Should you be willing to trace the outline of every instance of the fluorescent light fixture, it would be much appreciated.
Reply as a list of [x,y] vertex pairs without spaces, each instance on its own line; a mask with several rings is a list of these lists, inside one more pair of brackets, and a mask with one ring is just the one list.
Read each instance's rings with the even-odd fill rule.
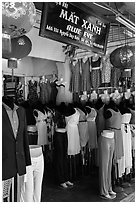
[[124,19],[124,18],[120,16],[116,16],[116,20],[127,27],[128,28],[134,32],[135,32],[135,24],[128,20],[129,19]]

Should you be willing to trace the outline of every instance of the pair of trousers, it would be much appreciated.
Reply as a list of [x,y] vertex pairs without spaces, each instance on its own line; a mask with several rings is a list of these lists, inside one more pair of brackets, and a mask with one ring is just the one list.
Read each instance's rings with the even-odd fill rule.
[[98,145],[99,149],[99,180],[100,194],[103,195],[107,195],[109,191],[113,190],[112,189],[111,173],[112,169],[112,161],[114,153],[114,138],[107,138],[103,136],[100,136],[99,139],[99,147]]
[[58,184],[64,183],[64,182],[68,181],[68,158],[67,153],[68,143],[67,132],[55,132],[53,141],[54,143],[54,161],[55,173],[55,177]]
[[[43,177],[44,167],[44,163],[43,154],[39,155],[41,156],[35,157],[31,157],[31,161],[32,165],[26,167],[26,173],[24,182],[22,186],[21,193],[21,197],[20,201],[23,202],[40,202],[41,200],[42,183]],[[36,150],[37,152],[37,149]]]

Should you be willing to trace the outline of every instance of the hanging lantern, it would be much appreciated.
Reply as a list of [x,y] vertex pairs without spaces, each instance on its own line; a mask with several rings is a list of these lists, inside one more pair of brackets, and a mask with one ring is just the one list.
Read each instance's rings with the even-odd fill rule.
[[33,26],[35,22],[36,16],[36,11],[34,3],[30,2],[2,2],[2,33],[4,33],[8,34],[13,38],[21,36],[29,32]]
[[133,68],[135,65],[135,47],[131,46],[123,46],[125,47],[121,47],[114,50],[110,55],[110,61],[113,66],[117,68],[127,69],[128,68]]
[[11,51],[12,52],[8,53],[4,51],[2,53],[2,57],[6,59],[14,58],[19,59],[21,59],[27,56],[28,56],[28,55],[30,52],[32,48],[32,44],[30,40],[27,36],[23,35],[25,36],[23,36],[16,38],[11,39]]

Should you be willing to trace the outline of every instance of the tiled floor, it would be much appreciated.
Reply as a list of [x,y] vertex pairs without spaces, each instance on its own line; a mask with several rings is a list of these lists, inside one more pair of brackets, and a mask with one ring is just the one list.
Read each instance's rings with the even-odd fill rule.
[[[74,181],[74,187],[72,188],[66,189],[62,189],[55,184],[54,181],[54,176],[51,171],[50,173],[45,173],[43,181],[42,198],[42,202],[110,202],[110,201],[111,200],[104,200],[99,197],[98,184],[98,174],[99,173],[95,172],[89,175],[86,175],[82,176]],[[117,192],[117,196],[113,201],[112,199],[111,202],[120,202],[121,200],[125,198],[129,195],[133,194],[135,191],[135,181],[133,178],[130,183],[123,183],[123,188],[117,186],[114,190]],[[133,202],[135,198],[133,198],[135,196],[132,196],[132,203]],[[122,201],[125,202],[129,202],[127,201]]]

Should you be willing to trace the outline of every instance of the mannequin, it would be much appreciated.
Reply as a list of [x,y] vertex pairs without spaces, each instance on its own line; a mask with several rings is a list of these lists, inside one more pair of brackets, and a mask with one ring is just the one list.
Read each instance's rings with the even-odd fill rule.
[[130,89],[126,89],[128,90],[124,93],[125,99],[129,99],[131,97],[131,93]]
[[76,108],[72,108],[74,107],[70,104],[69,104],[66,110],[66,118],[65,116],[66,122],[66,126],[68,138],[68,155],[75,155],[80,153],[80,139],[79,135],[78,126],[79,118],[80,114]]
[[113,100],[112,102],[112,99],[108,105],[105,105],[104,110],[105,123],[105,127],[106,129],[114,131],[115,148],[114,153],[114,160],[116,164],[119,158],[120,160],[123,155],[124,155],[123,146],[123,142],[121,129],[121,125],[122,121],[121,114]]
[[85,90],[81,96],[80,100],[82,105],[85,105],[88,100],[87,90],[86,92]]
[[85,147],[89,139],[88,129],[88,125],[86,117],[86,113],[87,114],[86,110],[84,110],[84,108],[79,105],[77,106],[76,107],[80,114],[78,126],[80,138],[80,145],[81,147]]
[[108,94],[108,90],[104,90],[104,93],[99,95],[101,98],[104,104],[105,103],[106,103],[110,101],[110,95]]
[[115,198],[116,197],[116,193],[112,190],[111,177],[112,164],[112,160],[114,152],[114,132],[110,130],[103,130],[99,138],[99,178],[100,194],[101,198],[106,199],[110,199],[110,200]]
[[97,133],[96,124],[95,120],[96,120],[97,113],[95,109],[90,107],[91,106],[86,106],[86,109],[88,113],[87,117],[88,127],[88,132],[89,138],[88,145],[91,150],[94,149],[98,148],[97,147]]
[[129,108],[128,109],[126,101],[122,101],[124,102],[121,102],[120,107],[120,111],[122,115],[122,121],[121,128],[123,139],[124,154],[122,158],[119,162],[119,167],[121,178],[124,173],[127,175],[129,174],[132,167],[132,145],[131,141],[132,141],[131,135],[130,124],[129,125],[131,118],[131,112]]
[[[3,157],[2,164],[2,180],[5,180],[13,177],[17,174],[22,175],[26,173],[26,166],[30,165],[31,164],[29,148],[28,141],[27,128],[26,121],[25,112],[24,108],[16,106],[13,100],[13,98],[4,96],[2,99],[2,150],[2,159]],[[15,153],[18,149],[18,154]],[[13,122],[13,121],[13,120],[17,122]],[[16,145],[17,149],[15,149]],[[12,138],[12,143],[11,141]],[[17,144],[15,143],[18,142]],[[24,156],[21,155],[23,154]]]
[[36,121],[36,125],[38,133],[38,140],[37,144],[40,145],[44,145],[48,144],[47,129],[46,118],[47,120],[47,114],[44,108],[42,103],[40,102],[38,102],[34,107],[33,113]]
[[[23,184],[21,188],[21,195],[20,202],[40,202],[41,200],[42,183],[44,170],[44,160],[42,151],[42,147],[39,145],[31,145],[30,143],[29,147],[30,151],[31,161],[32,165],[28,167],[27,166],[25,178]],[[20,182],[22,182],[21,180]]]
[[56,99],[56,105],[60,105],[62,101],[63,102],[66,102],[65,95],[65,87],[66,81],[65,83],[63,77],[62,77],[59,79],[61,80],[56,82],[58,89],[58,93]]
[[6,181],[11,179],[18,175],[21,176],[25,175],[27,166],[31,165],[31,161],[29,147],[26,121],[25,112],[24,108],[15,105],[13,98],[4,96],[2,99],[2,174],[3,188],[7,189]]
[[55,132],[53,137],[54,151],[54,156],[55,174],[56,180],[60,187],[64,188],[68,188],[69,186],[73,186],[73,183],[70,182],[68,176],[68,163],[67,152],[68,142],[66,126],[65,115],[65,111],[66,107],[64,103],[60,103],[62,104],[56,108],[55,113],[54,119],[55,127]]
[[98,94],[97,95],[96,90],[93,90],[91,94],[90,95],[90,100],[91,102],[95,102],[96,103],[97,102]]

